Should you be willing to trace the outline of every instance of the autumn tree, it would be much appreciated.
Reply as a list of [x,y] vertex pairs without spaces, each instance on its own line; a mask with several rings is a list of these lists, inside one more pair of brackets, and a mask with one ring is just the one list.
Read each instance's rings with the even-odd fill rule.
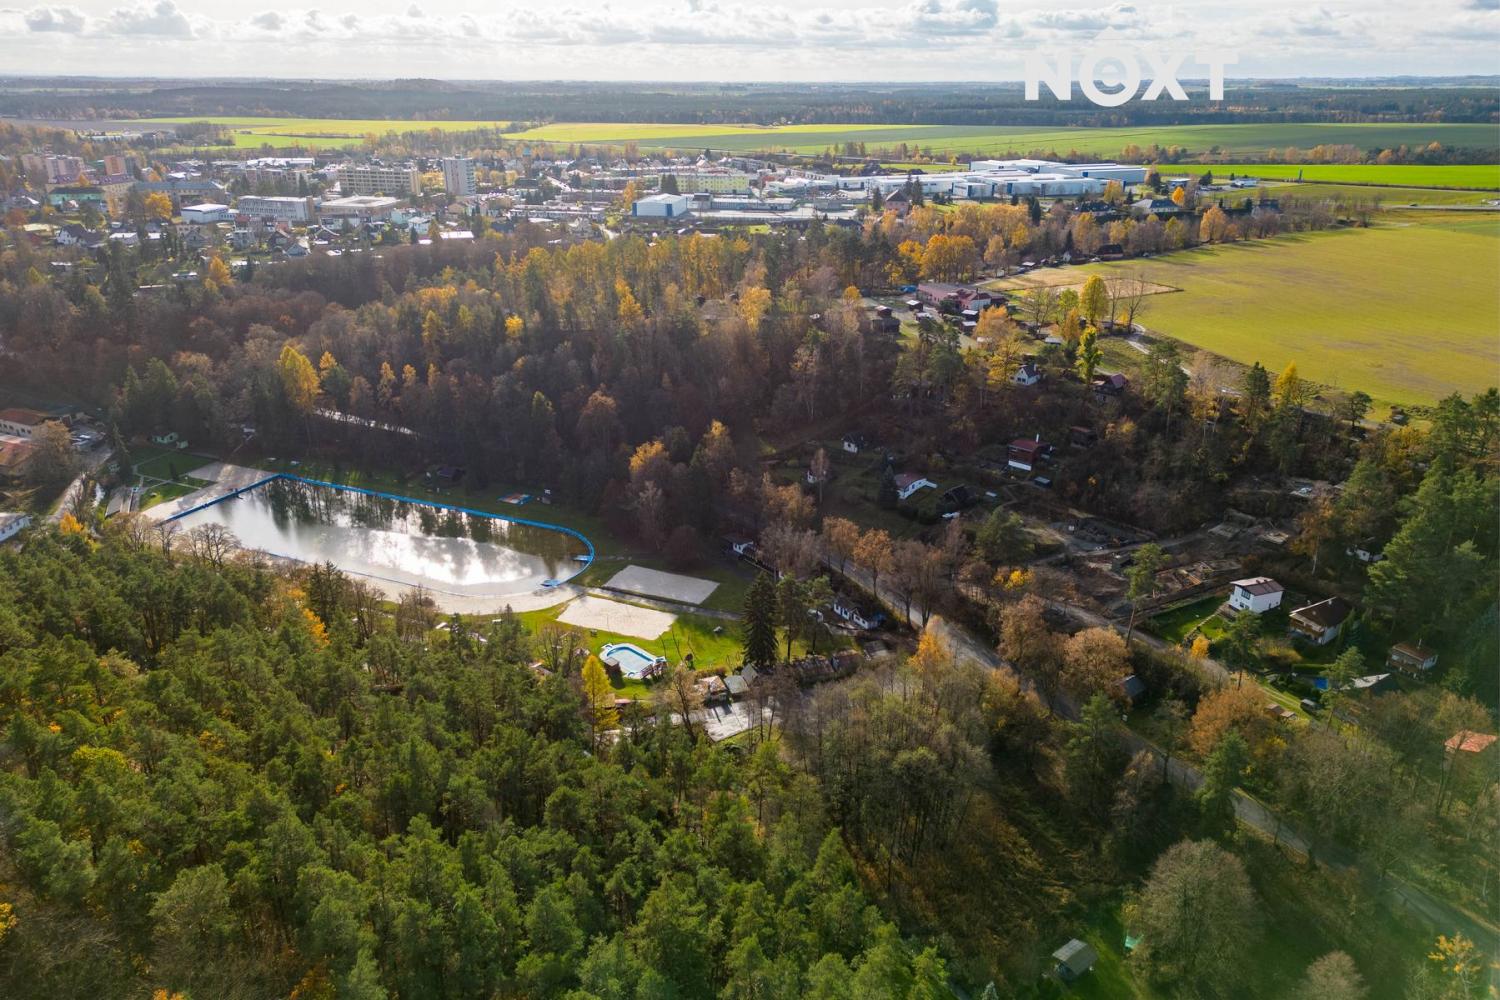
[[1140,966],[1150,979],[1188,995],[1233,995],[1233,985],[1243,972],[1264,924],[1260,907],[1241,860],[1210,840],[1178,842],[1158,857],[1142,889],[1126,907],[1124,922],[1138,943],[1131,956],[1131,962]]
[[1070,690],[1081,697],[1101,693],[1116,698],[1124,697],[1119,681],[1128,673],[1128,657],[1126,644],[1120,635],[1111,628],[1091,627],[1074,634],[1063,644],[1064,680]]
[[1368,995],[1368,990],[1353,959],[1345,952],[1335,951],[1324,955],[1313,962],[1291,996],[1291,1000],[1364,1000]]
[[1080,309],[1091,327],[1097,327],[1108,311],[1110,298],[1105,279],[1096,273],[1086,280],[1080,293]]
[[1103,353],[1098,343],[1098,334],[1096,329],[1091,327],[1082,332],[1077,352],[1076,367],[1080,377],[1085,385],[1091,384],[1103,358]]
[[615,706],[615,694],[603,665],[597,656],[592,655],[585,661],[581,676],[586,715],[590,728],[591,740],[597,748],[603,734],[617,727],[620,717]]

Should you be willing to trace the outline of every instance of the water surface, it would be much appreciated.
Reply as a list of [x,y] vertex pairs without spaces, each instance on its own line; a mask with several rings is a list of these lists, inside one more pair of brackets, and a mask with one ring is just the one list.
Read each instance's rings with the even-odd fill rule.
[[546,581],[567,577],[581,567],[575,558],[586,551],[583,542],[565,532],[413,502],[280,477],[221,503],[186,514],[175,521],[184,531],[203,524],[221,524],[235,535],[243,547],[308,563],[330,562],[348,573],[369,577],[383,584],[388,593],[420,585],[435,592],[470,597],[500,597],[534,591]]

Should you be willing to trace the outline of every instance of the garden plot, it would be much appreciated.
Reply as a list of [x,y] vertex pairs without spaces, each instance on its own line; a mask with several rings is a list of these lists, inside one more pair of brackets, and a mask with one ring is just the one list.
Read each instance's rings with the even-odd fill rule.
[[582,596],[567,606],[556,620],[561,623],[589,629],[597,629],[617,634],[647,639],[656,639],[673,625],[677,617],[669,613],[590,596]]
[[700,606],[718,586],[717,582],[683,575],[659,571],[635,565],[630,565],[617,573],[604,585],[608,588]]

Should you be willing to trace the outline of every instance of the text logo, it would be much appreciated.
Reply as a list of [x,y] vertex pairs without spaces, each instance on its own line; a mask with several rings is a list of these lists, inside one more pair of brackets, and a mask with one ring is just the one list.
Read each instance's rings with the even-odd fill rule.
[[[1140,99],[1153,102],[1165,94],[1177,102],[1190,100],[1178,78],[1189,58],[1182,54],[1167,54],[1116,46],[1092,48],[1080,54],[1056,53],[1049,58],[1040,54],[1028,54],[1026,58],[1025,100],[1038,100],[1043,83],[1058,100],[1072,100],[1073,64],[1078,63],[1077,84],[1086,98],[1100,107],[1117,107],[1135,98],[1143,82],[1150,80]],[[1234,53],[1197,53],[1194,57],[1196,66],[1206,71],[1210,100],[1222,100],[1224,95],[1224,69],[1238,61]]]

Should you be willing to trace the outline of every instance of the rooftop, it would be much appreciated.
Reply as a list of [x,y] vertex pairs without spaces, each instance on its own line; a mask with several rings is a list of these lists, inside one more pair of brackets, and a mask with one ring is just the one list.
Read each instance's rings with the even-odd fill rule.
[[1499,737],[1493,734],[1478,733],[1467,731],[1460,731],[1445,741],[1445,747],[1450,751],[1472,753],[1481,753],[1495,743]]
[[1297,609],[1292,612],[1292,617],[1305,621],[1323,628],[1333,628],[1345,621],[1353,609],[1351,604],[1340,597],[1335,596]]
[[1254,596],[1260,596],[1284,592],[1285,588],[1273,579],[1266,577],[1256,577],[1233,581],[1233,586],[1241,589]]

